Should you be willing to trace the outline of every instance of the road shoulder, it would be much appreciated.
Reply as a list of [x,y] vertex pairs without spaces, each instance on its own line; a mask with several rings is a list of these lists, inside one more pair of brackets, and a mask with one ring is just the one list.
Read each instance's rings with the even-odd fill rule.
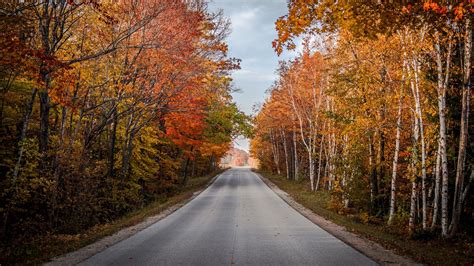
[[49,266],[54,265],[74,265],[79,263],[115,244],[130,237],[154,224],[159,221],[165,218],[191,201],[210,186],[222,173],[218,174],[207,183],[204,188],[194,192],[192,196],[183,201],[173,205],[167,208],[158,214],[147,218],[143,221],[135,225],[123,229],[113,234],[91,244],[74,251],[51,259],[51,261],[45,264]]
[[392,264],[403,265],[413,265],[417,263],[412,260],[396,254],[393,251],[386,249],[377,243],[374,242],[348,231],[343,227],[336,224],[318,215],[294,200],[291,196],[265,177],[257,173],[255,173],[264,183],[289,205],[312,222],[326,231],[370,258],[378,263],[382,265]]

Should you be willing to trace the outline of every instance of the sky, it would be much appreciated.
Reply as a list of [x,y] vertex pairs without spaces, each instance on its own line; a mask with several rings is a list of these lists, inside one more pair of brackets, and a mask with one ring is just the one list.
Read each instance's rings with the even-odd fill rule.
[[[241,110],[248,114],[253,114],[253,109],[254,105],[263,103],[266,97],[265,91],[270,87],[277,78],[275,71],[278,67],[278,60],[286,60],[295,56],[298,52],[284,52],[279,58],[272,48],[272,42],[277,36],[274,23],[281,16],[285,15],[287,11],[287,0],[211,0],[209,7],[211,11],[216,11],[222,9],[225,17],[229,18],[231,22],[231,33],[227,40],[229,47],[229,56],[241,59],[241,69],[232,74],[234,85],[241,92],[234,93],[233,98]],[[234,143],[234,147],[248,151],[249,149],[249,142],[245,139],[237,139]]]

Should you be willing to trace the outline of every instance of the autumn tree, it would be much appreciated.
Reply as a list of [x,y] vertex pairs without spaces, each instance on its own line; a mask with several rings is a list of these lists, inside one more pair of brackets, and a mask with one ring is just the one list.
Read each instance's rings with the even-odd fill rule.
[[[323,46],[313,46],[285,68],[293,70],[292,78],[299,81],[290,83],[307,94],[316,86],[305,88],[303,84],[318,84],[324,79],[324,93],[311,102],[309,95],[303,98],[307,105],[299,104],[304,112],[309,112],[320,130],[316,132],[306,125],[304,131],[309,137],[319,139],[322,162],[317,167],[327,181],[336,184],[336,188],[329,186],[334,198],[347,208],[351,204],[364,209],[374,216],[385,217],[391,225],[399,214],[409,216],[406,222],[411,233],[439,226],[443,237],[453,236],[457,232],[472,180],[472,159],[466,142],[469,138],[469,104],[472,51],[472,3],[468,1],[422,1],[418,2],[362,1],[294,1],[288,2],[288,14],[275,21],[279,37],[272,43],[278,55],[285,49],[294,49],[296,37],[303,36],[310,40],[313,35],[323,40]],[[276,96],[287,93],[289,99],[295,88],[286,86],[288,73],[280,73],[280,86],[271,91],[271,96],[257,117],[257,128],[264,128],[283,119],[289,124],[299,115],[297,108],[287,109],[281,115],[274,106],[285,102]],[[267,132],[258,129],[252,151],[263,163],[270,154],[286,153],[282,148],[277,152],[264,149]],[[299,63],[308,54],[322,53],[322,62],[303,66]],[[306,76],[306,71],[314,73],[313,67],[323,68],[322,77]],[[311,183],[313,170],[309,164],[305,166]],[[304,147],[308,137],[301,136],[298,141]],[[319,108],[318,99],[327,103],[324,109]],[[258,116],[269,117],[259,121]],[[307,156],[302,160],[312,160]]]
[[[239,68],[239,60],[228,57],[226,39],[229,32],[229,22],[221,12],[209,12],[206,1],[8,1],[0,4],[1,26],[0,36],[1,134],[2,152],[0,173],[5,177],[0,184],[2,225],[1,233],[3,254],[13,254],[13,249],[47,235],[80,233],[94,225],[111,221],[154,200],[159,199],[176,192],[191,178],[214,172],[236,135],[251,135],[250,118],[238,109],[231,98],[232,87],[231,72]],[[83,219],[77,219],[77,213],[81,213]]]

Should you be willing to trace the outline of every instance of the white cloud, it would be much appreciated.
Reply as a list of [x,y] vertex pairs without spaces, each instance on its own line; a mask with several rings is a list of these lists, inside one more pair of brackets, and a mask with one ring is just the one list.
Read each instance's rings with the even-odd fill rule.
[[232,14],[230,17],[231,17],[232,27],[234,30],[240,29],[244,29],[253,27],[255,25],[255,21],[257,17],[257,13],[259,12],[259,8],[255,8],[247,10],[246,10]]
[[263,71],[257,71],[245,69],[240,69],[242,70],[236,71],[233,75],[234,79],[238,82],[239,80],[256,81],[263,81],[272,82],[274,81],[279,77],[275,74],[271,73],[267,73]]
[[266,91],[274,82],[278,78],[274,71],[278,68],[278,61],[289,59],[297,55],[297,52],[292,53],[285,51],[279,58],[272,47],[272,42],[277,36],[274,23],[281,16],[286,14],[287,10],[287,0],[212,0],[210,6],[215,9],[223,9],[224,15],[230,17],[232,31],[227,40],[229,44],[229,56],[242,59],[240,70],[236,71],[232,74],[234,86],[240,89],[241,93],[235,93],[234,98],[238,105],[244,111],[248,113],[252,113],[252,106],[257,102],[263,102],[266,97]]

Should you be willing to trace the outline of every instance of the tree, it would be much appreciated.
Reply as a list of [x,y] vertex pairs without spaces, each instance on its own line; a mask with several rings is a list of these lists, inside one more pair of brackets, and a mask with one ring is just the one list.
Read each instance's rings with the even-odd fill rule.
[[[0,184],[1,213],[3,220],[1,236],[6,249],[15,248],[46,234],[77,234],[97,224],[111,221],[156,199],[162,199],[175,192],[191,177],[212,173],[236,136],[253,134],[250,118],[238,109],[231,99],[232,86],[230,73],[239,68],[239,59],[228,58],[226,37],[229,33],[229,22],[221,12],[209,12],[206,1],[63,1],[47,1],[7,2],[0,4],[0,61],[1,110],[0,133],[2,152],[0,172],[5,177]],[[77,219],[77,213],[81,213],[83,219]]]
[[[330,190],[332,183],[339,185],[337,191],[332,191],[334,201],[343,206],[353,205],[368,212],[372,215],[381,217],[387,214],[389,224],[409,212],[408,231],[427,230],[431,218],[432,230],[438,226],[439,208],[441,204],[441,236],[446,237],[453,236],[457,231],[472,179],[468,169],[472,163],[468,147],[468,118],[469,107],[472,29],[471,22],[474,10],[470,1],[375,2],[371,1],[289,1],[288,13],[275,21],[278,38],[272,43],[278,55],[285,49],[295,49],[295,38],[302,35],[307,40],[316,35],[322,40],[322,46],[306,46],[306,50],[296,60],[286,63],[284,71],[280,71],[280,83],[271,90],[271,95],[257,117],[256,130],[252,153],[265,165],[269,151],[263,147],[268,134],[263,128],[286,121],[285,125],[296,120],[306,135],[301,135],[298,141],[305,149],[312,138],[316,139],[319,152],[318,173],[322,172]],[[325,81],[323,97],[326,107],[321,111],[317,102],[311,102],[310,91],[304,84],[319,83],[320,77],[307,75],[315,66],[325,70],[322,76]],[[310,164],[302,164],[303,169],[310,177],[310,188],[314,170],[311,153],[302,157]],[[278,95],[287,95],[294,108],[275,108],[280,101]],[[305,55],[322,54],[322,60],[304,65]],[[280,151],[273,149],[272,154],[285,154],[285,142],[282,138]],[[391,179],[388,173],[387,157],[392,159]],[[308,95],[299,98],[296,92],[299,88]],[[405,130],[410,122],[412,131]],[[453,207],[449,208],[451,194]],[[292,132],[285,126],[286,132]]]

